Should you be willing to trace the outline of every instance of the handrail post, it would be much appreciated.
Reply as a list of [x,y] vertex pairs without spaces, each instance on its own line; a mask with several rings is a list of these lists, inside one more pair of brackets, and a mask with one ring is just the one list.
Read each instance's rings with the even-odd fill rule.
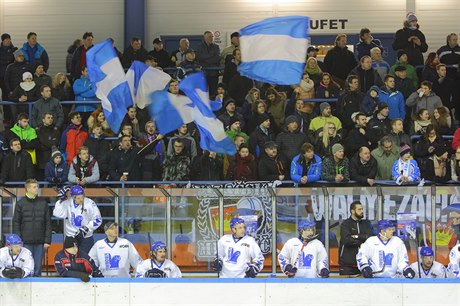
[[119,195],[115,192],[108,186],[107,185],[106,189],[114,198],[114,218],[115,222],[119,223]]
[[329,244],[330,246],[329,238],[329,234],[330,228],[329,230],[330,223],[329,216],[330,212],[329,203],[329,194],[328,190],[326,186],[323,186],[322,189],[324,197],[324,203],[325,207],[324,211],[325,217],[324,215],[325,231],[325,246],[327,254],[330,262],[330,255]]
[[172,243],[172,226],[171,221],[172,223],[171,216],[171,194],[166,191],[162,186],[160,190],[166,198],[166,241],[168,258],[170,258],[172,250],[171,241]]
[[272,224],[272,274],[276,276],[277,250],[277,206],[276,193],[273,187],[269,187],[268,190],[271,196],[271,200]]
[[[431,189],[431,233],[432,241],[431,241],[434,254],[434,258],[436,258],[436,242],[437,244],[436,237],[436,186],[432,184]],[[416,252],[419,252],[418,248]],[[415,238],[418,239],[418,237]]]
[[217,188],[212,188],[217,195],[219,199],[219,206],[218,210],[219,216],[219,226],[218,241],[224,234],[224,196],[222,192]]

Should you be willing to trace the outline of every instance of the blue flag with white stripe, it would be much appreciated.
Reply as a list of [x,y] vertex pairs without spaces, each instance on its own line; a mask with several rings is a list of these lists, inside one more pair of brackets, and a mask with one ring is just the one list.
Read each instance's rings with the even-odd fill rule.
[[118,131],[129,106],[133,105],[133,101],[124,70],[110,40],[106,40],[95,45],[87,51],[86,56],[88,72],[90,80],[96,85],[96,96],[101,100],[104,113],[111,130]]
[[165,90],[153,92],[150,97],[151,103],[149,107],[149,111],[151,116],[155,122],[160,133],[164,135],[179,128],[179,127],[193,121],[192,112],[194,105],[188,97],[181,95],[176,95]]
[[216,118],[212,110],[213,108],[212,103],[217,103],[210,101],[205,77],[203,73],[199,72],[190,75],[179,83],[179,89],[183,91],[188,96],[195,106],[192,112],[194,121],[200,133],[200,146],[202,149],[219,153],[232,155],[236,153],[236,149],[235,145],[225,133],[223,123]]
[[305,16],[289,16],[287,17],[277,17],[269,18],[245,27],[240,30],[240,45],[242,61],[238,68],[240,74],[251,79],[272,84],[287,85],[292,85],[300,83],[305,66],[308,43],[308,30],[309,18]]
[[139,61],[134,61],[129,69],[126,74],[127,79],[130,87],[134,103],[138,108],[143,109],[151,103],[150,96],[153,92],[163,90],[169,82],[171,78],[168,74],[158,69],[149,66]]

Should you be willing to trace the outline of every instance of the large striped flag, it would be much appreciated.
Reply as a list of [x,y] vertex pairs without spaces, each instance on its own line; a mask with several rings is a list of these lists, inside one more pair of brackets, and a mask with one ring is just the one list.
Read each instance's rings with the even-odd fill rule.
[[245,27],[240,30],[240,44],[242,63],[237,67],[240,74],[254,80],[275,84],[284,85],[292,85],[300,83],[304,69],[306,58],[308,43],[307,39],[309,18],[305,16],[290,16],[286,17],[279,17],[269,18]]

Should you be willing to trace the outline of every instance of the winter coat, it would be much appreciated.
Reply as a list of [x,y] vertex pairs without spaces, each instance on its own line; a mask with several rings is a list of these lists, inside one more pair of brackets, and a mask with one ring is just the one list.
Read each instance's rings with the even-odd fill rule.
[[405,120],[406,113],[403,94],[398,91],[389,89],[384,86],[379,94],[379,98],[381,102],[385,102],[388,106],[389,110],[389,114],[388,117],[390,120],[399,118],[400,119]]
[[377,162],[371,155],[369,161],[365,163],[362,163],[359,154],[355,154],[355,155],[350,161],[350,174],[351,180],[357,181],[359,183],[367,186],[368,184],[367,179],[375,179],[377,172],[378,167],[377,166]]
[[347,47],[343,48],[336,46],[334,48],[328,51],[324,59],[324,63],[327,68],[327,71],[336,77],[344,81],[352,69],[356,67],[357,63],[356,59],[353,52],[349,51]]
[[[73,89],[75,96],[75,101],[97,101],[98,99],[96,96],[96,88],[88,78],[82,75],[79,79],[75,80],[73,85]],[[96,105],[92,104],[77,104],[74,111],[81,112],[92,112],[96,109]]]
[[189,156],[185,154],[176,155],[175,153],[167,156],[163,164],[163,181],[186,181],[190,180],[190,170],[191,161]]
[[402,93],[405,100],[406,99],[415,91],[415,88],[412,81],[408,78],[402,79],[396,76],[395,77],[395,89]]
[[153,56],[156,60],[158,64],[158,66],[162,68],[173,67],[174,65],[171,60],[170,57],[169,53],[164,49],[157,51],[154,48],[152,51],[148,52],[148,55]]
[[17,137],[20,141],[22,150],[27,151],[31,156],[34,166],[37,162],[36,157],[36,151],[39,147],[39,141],[36,132],[36,130],[29,126],[25,128],[20,128],[17,123],[7,132],[7,136],[8,142]]
[[250,181],[257,180],[257,164],[255,159],[252,153],[245,157],[241,157],[240,153],[235,153],[235,158],[231,160],[227,174],[226,180]]
[[96,160],[91,154],[89,157],[89,161],[83,166],[79,157],[75,156],[72,161],[72,163],[69,168],[68,181],[72,183],[77,183],[77,178],[84,179],[86,180],[86,184],[90,184],[98,181],[100,177],[98,162]]
[[89,49],[93,47],[93,45],[88,48],[88,49],[83,45],[81,45],[81,46],[77,48],[73,54],[72,58],[71,75],[72,79],[74,80],[78,79],[81,75],[81,69],[83,65],[86,65],[86,56],[82,57],[82,53],[86,54],[86,53]]
[[4,78],[6,69],[8,65],[14,62],[14,55],[13,53],[18,49],[13,44],[9,44],[11,45],[6,47],[0,43],[0,79]]
[[[353,128],[354,124],[353,120],[351,119],[351,115],[356,112],[359,112],[364,98],[364,93],[357,91],[351,91],[345,90],[339,97],[337,103],[337,114],[342,124],[345,129],[349,130]],[[336,128],[339,129],[339,128],[336,124]]]
[[412,65],[406,62],[405,63],[398,61],[396,61],[395,65],[391,66],[389,74],[395,76],[396,76],[395,72],[395,68],[399,66],[404,66],[406,69],[406,74],[407,78],[411,80],[414,87],[414,88],[418,88],[419,86],[419,82],[416,70],[415,69]]
[[460,102],[460,93],[456,83],[454,80],[448,77],[443,77],[445,78],[440,78],[433,82],[432,90],[441,100],[443,105],[450,109],[455,108],[459,100]]
[[125,151],[118,147],[112,150],[109,155],[109,170],[108,168],[109,176],[109,180],[114,181],[119,181],[124,172],[128,172],[128,180],[133,181],[140,180],[140,160],[138,156],[138,149],[135,147],[131,147],[129,150]]
[[383,86],[383,82],[380,76],[376,70],[372,68],[368,70],[363,70],[361,66],[362,65],[359,65],[352,70],[351,70],[349,75],[354,75],[358,76],[360,88],[361,93],[367,93],[368,90],[374,85],[379,87]]
[[67,154],[66,160],[69,165],[73,159],[77,154],[78,150],[85,142],[89,134],[83,129],[83,125],[77,126],[71,123],[62,134],[59,148],[62,153],[66,152]]
[[48,112],[53,115],[53,122],[57,128],[61,128],[64,122],[64,113],[61,105],[59,101],[55,98],[52,97],[48,99],[40,98],[39,100],[35,101],[32,107],[32,112],[30,125],[35,128],[39,126],[42,122],[42,117],[44,113]]
[[375,114],[368,122],[366,125],[366,129],[369,134],[368,137],[371,142],[375,145],[384,136],[390,133],[391,131],[391,122],[387,117],[383,119],[379,118],[378,114]]
[[337,133],[335,137],[329,137],[329,142],[328,147],[325,147],[324,143],[323,142],[323,138],[321,137],[318,138],[315,143],[315,153],[323,159],[328,156],[332,156],[332,146],[337,143],[343,144],[342,143],[342,137],[338,134]]
[[193,172],[192,180],[199,181],[218,181],[222,180],[223,166],[223,161],[221,156],[217,155],[213,158],[209,158],[209,152],[204,152],[203,154],[194,158],[192,166]]
[[[380,100],[378,95],[380,91],[379,87],[375,86],[372,86],[368,91],[364,97],[362,102],[361,105],[360,111],[364,113],[367,116],[373,116],[376,109]],[[375,91],[377,93],[377,97],[374,98],[370,95],[371,91]]]
[[359,131],[360,127],[357,126],[354,129],[349,132],[345,140],[346,144],[345,148],[346,148],[345,152],[348,157],[350,158],[355,155],[356,151],[357,153],[361,147],[366,147],[370,149],[372,149],[372,144],[370,144],[371,140],[370,134],[367,128],[368,127],[361,127],[365,130],[365,134],[364,135]]
[[272,181],[279,180],[279,175],[285,175],[284,180],[289,180],[289,165],[287,161],[283,157],[278,155],[274,158],[271,158],[264,152],[259,159],[258,170],[259,175],[258,176],[259,180],[266,181]]
[[285,131],[281,132],[276,138],[276,142],[278,145],[278,150],[285,160],[290,161],[297,155],[300,150],[300,147],[306,142],[310,142],[307,136],[297,130],[293,132],[289,132],[286,127]]
[[422,108],[423,108],[427,109],[430,115],[430,117],[433,117],[434,111],[437,108],[443,106],[441,99],[435,93],[431,92],[429,96],[424,95],[420,98],[418,92],[415,92],[410,95],[406,101],[406,105],[413,108],[413,114],[415,114]]
[[392,180],[392,168],[395,161],[400,158],[398,146],[393,143],[392,152],[388,155],[387,155],[381,145],[375,149],[371,152],[372,157],[377,161],[377,173],[375,177],[376,180]]
[[[195,50],[196,54],[196,59],[201,66],[205,68],[208,67],[218,67],[220,63],[220,49],[218,45],[214,43],[212,43],[209,45],[203,41]],[[206,73],[207,76],[217,76],[219,71],[214,70],[207,70]]]
[[99,167],[100,177],[101,180],[105,180],[107,176],[108,172],[109,164],[109,159],[111,147],[110,142],[106,140],[102,137],[103,138],[94,138],[94,134],[90,134],[86,140],[84,145],[88,147],[89,153],[91,155],[96,159]]
[[60,163],[59,164],[55,164],[52,160],[48,161],[45,166],[45,180],[50,183],[58,184],[59,185],[64,183],[68,181],[68,177],[69,167],[63,159],[62,159]]
[[341,160],[339,162],[335,162],[334,157],[330,156],[331,157],[326,157],[323,161],[322,166],[321,179],[324,180],[334,182],[337,174],[342,174],[345,179],[341,182],[346,182],[350,180],[349,165],[349,161],[347,157],[345,157]]
[[181,63],[176,72],[175,77],[176,79],[180,81],[184,79],[187,76],[194,73],[202,71],[202,67],[195,61],[191,62],[187,60],[186,60]]
[[38,87],[35,85],[32,89],[28,90],[23,89],[20,83],[13,91],[9,98],[12,101],[22,103],[18,101],[21,96],[26,96],[27,98],[26,102],[33,102],[39,99],[38,92]]
[[25,42],[22,47],[21,50],[24,56],[24,61],[28,63],[30,67],[34,68],[35,66],[36,61],[38,61],[44,66],[44,70],[47,71],[49,67],[49,58],[47,53],[45,49],[38,43],[32,48],[28,43],[29,42]]
[[[373,235],[371,224],[369,220],[362,219],[356,220],[350,217],[342,222],[340,226],[340,230],[341,236],[339,250],[339,264],[341,269],[344,267],[357,267],[356,256],[362,243],[364,243],[369,237]],[[356,234],[357,238],[353,238]]]
[[7,66],[5,72],[4,78],[5,80],[5,90],[8,96],[10,96],[10,94],[15,88],[19,86],[19,84],[23,81],[22,76],[24,72],[30,72],[30,69],[26,62],[22,62],[20,63],[15,61]]
[[18,181],[23,182],[30,178],[34,178],[34,173],[32,161],[30,154],[26,150],[22,150],[18,152],[11,152],[3,158],[1,175],[0,184],[8,181]]
[[[392,45],[393,50],[398,51],[396,50],[402,49],[406,52],[408,59],[409,64],[415,66],[424,64],[423,53],[428,50],[428,46],[426,42],[425,36],[419,29],[418,23],[416,29],[410,29],[407,21],[404,22],[404,27],[396,32]],[[419,46],[412,42],[408,41],[409,37],[414,36],[418,37],[422,45]]]
[[48,203],[44,198],[37,197],[32,199],[26,195],[16,203],[13,219],[13,233],[14,233],[20,236],[25,244],[45,244],[43,243],[51,244],[51,218]]
[[[307,183],[315,182],[321,179],[322,163],[321,159],[318,155],[314,154],[314,156],[305,175],[307,178]],[[291,178],[294,182],[301,183],[301,179],[304,175],[304,166],[301,161],[301,154],[295,156],[292,160],[290,167],[290,174]]]
[[249,138],[249,142],[248,144],[250,153],[254,155],[256,157],[258,157],[263,153],[264,149],[264,144],[269,141],[273,141],[275,140],[275,136],[272,130],[268,128],[268,134],[262,131],[262,129],[258,125],[256,129],[256,130],[253,131]]
[[37,160],[39,169],[45,169],[45,166],[49,159],[51,155],[52,151],[52,147],[58,147],[60,139],[60,132],[54,128],[54,125],[48,126],[40,125],[36,130],[38,141]]
[[75,99],[73,91],[73,88],[70,86],[68,86],[64,83],[62,83],[57,86],[52,88],[52,96],[60,101],[71,101]]
[[444,184],[451,180],[452,178],[452,171],[451,162],[448,158],[445,162],[446,164],[446,173],[444,176],[440,177],[441,176],[436,176],[435,172],[434,159],[437,157],[431,156],[426,162],[425,168],[425,172],[423,176],[426,179],[440,184]]
[[[409,163],[409,168],[408,175],[410,182],[415,182],[420,181],[420,170],[416,161],[417,160],[408,160],[407,163]],[[400,182],[401,174],[401,173],[404,170],[399,168],[399,159],[394,162],[394,164],[392,170],[392,176],[394,180],[398,183]]]
[[121,61],[122,63],[123,68],[128,69],[129,69],[132,63],[136,60],[141,62],[144,63],[148,55],[148,53],[146,49],[142,46],[139,50],[134,50],[132,46],[131,45],[124,49]]
[[372,48],[377,47],[383,52],[382,42],[378,39],[374,39],[369,43],[365,42],[360,39],[358,43],[356,45],[356,50],[357,60],[359,61],[364,55],[370,56],[370,52]]

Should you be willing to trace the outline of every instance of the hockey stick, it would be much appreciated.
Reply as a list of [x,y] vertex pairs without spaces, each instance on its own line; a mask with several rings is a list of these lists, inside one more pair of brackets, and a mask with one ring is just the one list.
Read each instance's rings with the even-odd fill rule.
[[46,273],[47,278],[49,275],[49,268],[48,264],[49,262],[49,258],[48,247],[45,251],[45,257]]
[[384,272],[386,264],[385,259],[385,253],[384,256],[383,265],[381,269],[381,270],[374,271],[373,270],[371,274],[373,275],[378,274]]
[[[217,260],[219,260],[218,245],[218,240],[216,240],[216,256]],[[221,271],[217,270],[217,277],[220,278],[220,272]]]
[[296,274],[295,273],[297,270],[296,266],[299,260],[304,248],[307,244],[309,242],[315,239],[320,235],[318,234],[317,234],[313,236],[308,238],[309,239],[303,239],[303,243],[301,248],[293,264],[292,265],[295,270],[294,274],[290,275],[291,273],[288,272],[288,277],[292,277]]
[[423,267],[421,265],[419,245],[419,242],[417,234],[417,227],[416,225],[415,232],[416,247],[417,259],[417,265],[419,278],[421,279],[421,270]]

